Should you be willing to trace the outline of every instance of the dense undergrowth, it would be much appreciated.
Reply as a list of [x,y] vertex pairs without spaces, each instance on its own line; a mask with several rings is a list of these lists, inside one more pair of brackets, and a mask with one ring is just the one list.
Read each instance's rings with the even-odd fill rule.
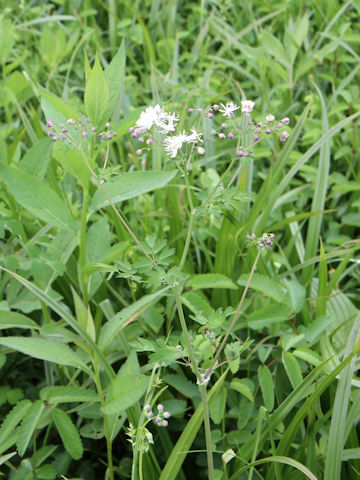
[[0,277],[2,296],[0,307],[0,473],[9,480],[128,478],[150,480],[205,478],[220,480],[265,479],[358,479],[360,474],[358,353],[359,345],[359,151],[359,1],[335,2],[133,1],[60,1],[48,2],[24,1],[15,6],[0,0],[1,109],[0,140]]

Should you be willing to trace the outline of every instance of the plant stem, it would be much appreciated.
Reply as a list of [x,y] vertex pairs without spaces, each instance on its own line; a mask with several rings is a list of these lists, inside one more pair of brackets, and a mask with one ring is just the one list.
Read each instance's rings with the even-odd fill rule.
[[80,242],[79,248],[80,252],[80,263],[81,281],[81,285],[83,300],[86,306],[88,305],[88,284],[87,277],[84,273],[84,269],[86,265],[86,234],[87,218],[89,198],[88,189],[83,188],[83,200],[81,216]]
[[205,433],[206,445],[207,460],[208,466],[208,476],[209,480],[214,480],[214,470],[212,448],[211,429],[209,413],[207,398],[207,391],[206,384],[199,386],[202,398],[203,406],[203,412]]
[[[104,414],[104,431],[106,439],[107,450],[107,454],[108,466],[107,471],[109,474],[109,480],[114,480],[114,473],[112,452],[111,431],[108,419],[108,415]],[[105,403],[103,391],[100,378],[98,366],[96,361],[97,360],[93,358],[92,360],[94,368],[94,380],[98,393],[101,405],[103,407]]]
[[256,268],[259,258],[260,258],[261,250],[259,249],[251,270],[249,276],[248,280],[246,284],[243,292],[238,306],[233,319],[219,347],[211,364],[204,377],[204,379],[208,378],[212,373],[216,365],[218,359],[221,353],[232,330],[235,325],[238,318],[250,284],[252,278]]
[[182,270],[185,264],[190,245],[193,228],[194,224],[195,216],[196,213],[194,207],[192,199],[191,194],[187,171],[185,171],[185,181],[187,196],[189,204],[190,210],[190,219],[188,228],[187,235],[180,263],[180,269]]

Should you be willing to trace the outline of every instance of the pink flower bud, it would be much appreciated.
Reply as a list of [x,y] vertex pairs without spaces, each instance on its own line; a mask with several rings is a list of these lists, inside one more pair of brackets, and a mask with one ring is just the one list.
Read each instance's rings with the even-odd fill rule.
[[85,138],[89,135],[88,134],[86,131],[82,131],[82,134],[81,134],[83,138]]
[[137,149],[136,152],[137,155],[141,155],[142,153],[142,149]]
[[233,139],[234,138],[234,134],[231,132],[229,132],[227,136],[229,139]]
[[188,108],[187,112],[190,114],[193,113],[194,109],[193,111],[193,108]]
[[48,128],[49,127],[53,127],[51,126],[53,125],[51,120],[48,120],[46,124]]
[[219,139],[224,140],[226,138],[224,133],[221,133],[218,135]]
[[241,150],[240,150],[236,152],[236,156],[239,157],[243,157],[245,155],[243,151]]

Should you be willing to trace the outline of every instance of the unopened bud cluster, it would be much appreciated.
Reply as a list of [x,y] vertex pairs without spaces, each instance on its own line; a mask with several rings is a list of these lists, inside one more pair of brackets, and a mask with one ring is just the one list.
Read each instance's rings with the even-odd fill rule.
[[254,233],[252,235],[246,234],[247,244],[250,246],[255,245],[261,248],[263,248],[267,250],[271,250],[273,246],[273,241],[275,237],[275,234],[271,233],[264,233],[261,237],[257,237]]
[[168,425],[168,420],[171,416],[170,412],[166,411],[164,411],[164,407],[161,403],[157,405],[158,414],[156,415],[152,412],[152,408],[150,404],[146,404],[148,405],[145,405],[144,409],[149,420],[153,420],[158,426],[163,427],[167,427]]
[[[60,124],[48,119],[46,125],[48,129],[47,134],[54,143],[59,140],[63,142],[69,141],[73,143],[77,143],[74,137],[75,132],[80,133],[82,138],[86,138],[96,133],[97,133],[97,127],[93,126],[90,119],[81,117],[77,120],[71,118],[67,119],[65,124]],[[110,124],[108,121],[105,126],[106,128],[104,131],[97,134],[101,140],[110,140],[118,135],[110,129]]]

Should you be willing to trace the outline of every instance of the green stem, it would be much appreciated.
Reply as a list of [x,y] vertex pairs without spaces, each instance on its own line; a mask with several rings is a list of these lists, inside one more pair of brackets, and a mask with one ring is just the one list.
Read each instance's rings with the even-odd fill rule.
[[80,252],[80,263],[81,281],[81,285],[83,300],[86,306],[88,305],[88,277],[84,274],[84,270],[86,265],[86,238],[87,216],[88,211],[89,195],[88,190],[84,188],[83,191],[83,200],[81,216],[80,242],[79,248]]
[[[107,450],[107,454],[108,466],[107,471],[109,474],[109,480],[114,480],[114,473],[112,452],[111,431],[109,423],[108,416],[104,413],[104,431],[106,439]],[[94,380],[98,393],[100,401],[102,407],[104,407],[105,403],[104,395],[102,387],[100,378],[99,371],[96,359],[93,358],[94,374]]]
[[180,269],[182,270],[185,264],[191,241],[191,239],[194,223],[196,212],[193,205],[187,171],[185,171],[185,181],[187,196],[189,204],[190,210],[190,219],[185,244],[180,263]]
[[233,319],[219,347],[211,364],[204,377],[205,379],[210,377],[214,370],[219,357],[223,349],[230,334],[233,329],[240,314],[242,306],[246,296],[250,283],[255,271],[259,258],[260,258],[261,250],[259,249],[253,265],[243,292],[238,306]]
[[214,480],[214,469],[212,449],[211,429],[210,422],[209,412],[207,399],[206,384],[204,385],[200,385],[199,388],[201,393],[203,406],[203,412],[205,432],[206,446],[207,457],[208,469],[208,476],[209,480]]

